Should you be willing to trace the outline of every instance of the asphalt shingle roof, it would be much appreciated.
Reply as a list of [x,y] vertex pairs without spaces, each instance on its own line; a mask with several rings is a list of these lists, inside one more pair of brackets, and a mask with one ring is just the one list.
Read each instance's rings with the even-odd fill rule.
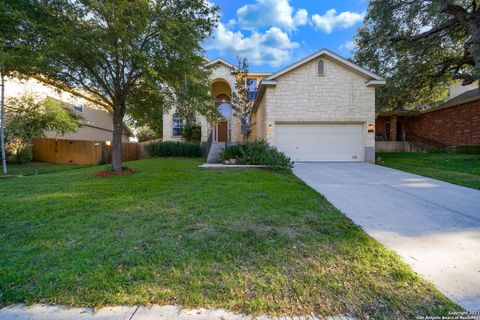
[[454,106],[454,105],[462,103],[463,101],[472,99],[476,98],[480,99],[480,89],[476,88],[465,92],[447,101],[440,105],[441,107],[448,106]]

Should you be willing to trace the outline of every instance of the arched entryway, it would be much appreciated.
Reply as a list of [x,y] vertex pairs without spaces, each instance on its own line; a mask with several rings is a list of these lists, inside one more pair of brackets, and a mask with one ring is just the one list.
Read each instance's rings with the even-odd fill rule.
[[228,82],[224,79],[217,79],[211,82],[211,95],[215,97],[215,105],[219,113],[219,117],[217,122],[212,129],[213,131],[213,140],[220,142],[227,142],[231,140],[231,125],[232,115],[231,98],[231,94],[232,90]]

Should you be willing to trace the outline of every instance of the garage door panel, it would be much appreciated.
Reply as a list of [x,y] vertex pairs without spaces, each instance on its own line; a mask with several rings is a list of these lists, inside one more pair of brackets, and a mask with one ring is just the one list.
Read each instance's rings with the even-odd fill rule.
[[278,149],[286,154],[295,161],[363,161],[364,157],[364,143],[363,139],[364,133],[364,128],[362,124],[276,124],[276,144]]

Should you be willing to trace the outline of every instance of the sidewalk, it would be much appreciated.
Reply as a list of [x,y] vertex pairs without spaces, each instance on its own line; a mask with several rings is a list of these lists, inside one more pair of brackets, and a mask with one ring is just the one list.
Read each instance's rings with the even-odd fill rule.
[[257,318],[233,313],[223,310],[215,310],[203,309],[189,310],[174,306],[153,306],[149,308],[139,306],[135,307],[119,306],[121,307],[108,307],[100,309],[95,312],[89,308],[85,309],[81,308],[70,308],[59,306],[35,305],[28,307],[22,304],[0,309],[0,320],[7,320],[91,320],[174,320],[245,320],[249,319],[268,320],[324,320],[355,320],[352,318],[340,316],[335,317],[321,318],[312,316],[308,317],[293,317],[271,318],[263,316]]

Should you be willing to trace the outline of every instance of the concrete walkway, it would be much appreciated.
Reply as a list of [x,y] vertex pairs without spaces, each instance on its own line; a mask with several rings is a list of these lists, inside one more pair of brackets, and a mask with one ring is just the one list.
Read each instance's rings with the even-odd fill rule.
[[[254,318],[247,316],[233,313],[223,310],[215,310],[203,309],[189,310],[174,306],[153,306],[149,308],[137,306],[138,307],[113,307],[103,308],[95,312],[91,309],[71,308],[56,306],[36,305],[29,307],[22,305],[17,305],[0,309],[0,319],[3,320],[102,320],[245,320],[250,319],[267,320],[272,319],[267,317],[260,317]],[[312,317],[294,317],[274,318],[280,320],[318,320],[355,320],[351,318],[339,316],[337,317],[322,318]]]
[[294,173],[310,186],[325,196],[336,207],[343,212],[373,237],[395,251],[421,275],[432,282],[446,295],[470,312],[480,310],[480,191],[451,184],[367,163],[296,163]]

